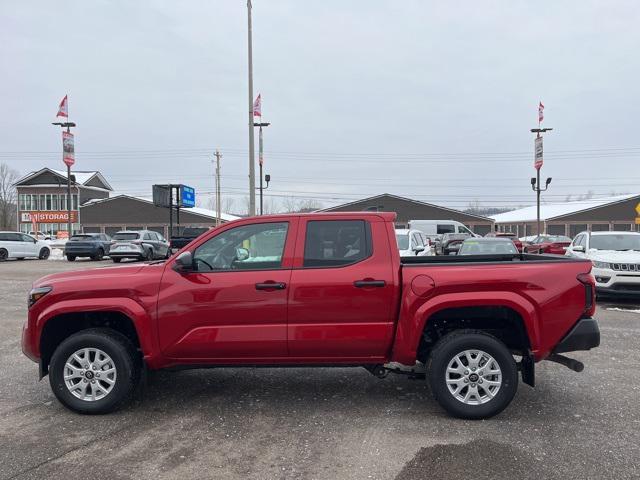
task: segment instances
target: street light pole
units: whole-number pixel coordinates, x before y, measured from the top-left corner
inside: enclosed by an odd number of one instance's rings
[[[270,123],[265,122],[263,123],[253,123],[254,127],[259,127],[259,166],[260,184],[259,188],[260,196],[260,210],[259,208],[260,215],[263,215],[263,190],[265,189],[263,186],[263,127],[269,127]]]
[[[248,212],[249,216],[255,216],[255,178],[254,149],[254,122],[253,99],[253,76],[252,53],[252,17],[251,8],[252,10],[251,0],[247,0],[248,28],[248,78],[249,110],[249,207]]]
[[[72,219],[71,215],[72,207],[71,184],[71,165],[68,163],[66,163],[67,169],[67,196],[68,230],[68,238],[70,239],[72,235]],[[55,125],[60,126],[67,129],[67,133],[70,133],[70,127],[76,127],[76,124],[73,122],[54,122],[51,124]]]
[[[536,139],[535,166],[537,173],[536,177],[531,178],[532,191],[536,192],[537,200],[537,235],[541,235],[540,202],[541,204],[541,192],[546,191],[552,180],[550,176],[546,180],[544,189],[541,187],[540,180],[540,171],[543,163],[542,154],[542,138],[541,134],[554,129],[551,128],[535,128],[530,130],[532,133],[536,133]],[[538,153],[538,144],[540,150]]]

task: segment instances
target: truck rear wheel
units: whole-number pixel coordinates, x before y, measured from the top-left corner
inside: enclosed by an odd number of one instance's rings
[[[85,414],[101,414],[113,411],[124,405],[131,397],[140,379],[140,363],[137,357],[136,350],[128,338],[118,332],[103,328],[95,328],[81,331],[65,339],[56,349],[51,359],[49,370],[50,383],[53,393],[64,406],[74,411]]]
[[[505,345],[494,337],[483,332],[466,330],[452,333],[442,338],[433,349],[428,364],[428,378],[433,394],[440,405],[450,414],[459,418],[472,419],[488,418],[499,413],[507,407],[512,400],[517,390],[518,384],[517,366],[513,357]]]

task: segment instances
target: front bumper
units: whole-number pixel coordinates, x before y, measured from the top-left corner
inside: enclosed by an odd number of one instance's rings
[[[603,295],[629,296],[640,297],[640,272],[622,271],[610,269],[596,268],[594,267],[592,272],[596,280],[596,292]]]
[[[560,353],[584,350],[588,350],[600,346],[600,331],[596,320],[592,318],[581,318],[557,345],[552,353]]]

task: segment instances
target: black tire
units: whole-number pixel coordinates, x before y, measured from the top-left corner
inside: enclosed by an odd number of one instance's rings
[[[71,255],[67,255],[66,257],[68,261],[72,262],[76,260],[76,256]]]
[[[99,261],[103,259],[104,255],[104,250],[101,248],[100,248],[97,253],[97,254],[92,256],[91,259],[94,261]]]
[[[164,258],[167,259],[169,259],[171,257],[172,253],[172,251],[170,247],[169,249],[168,247],[167,252]]]
[[[48,259],[50,255],[50,249],[46,247],[44,247],[40,250],[38,259],[44,260]]]
[[[144,260],[147,261],[152,261],[154,258],[153,249],[151,248],[149,248],[146,253],[145,256]]]
[[[135,348],[129,339],[117,331],[105,328],[96,328],[81,331],[65,339],[56,349],[51,359],[49,370],[50,384],[53,392],[61,403],[66,407],[76,412],[86,414],[102,414],[111,412],[125,405],[131,398],[140,381],[141,363]],[[112,390],[102,398],[94,401],[88,401],[78,398],[71,393],[65,384],[64,375],[66,361],[75,352],[84,348],[96,348],[101,350],[112,358],[116,371],[116,380]]]
[[[427,367],[428,371],[427,376],[432,391],[439,404],[451,415],[459,418],[470,419],[482,419],[491,417],[501,412],[510,404],[518,388],[518,375],[517,366],[513,357],[505,345],[498,339],[490,335],[479,331],[467,330],[461,330],[447,335],[437,342],[429,358]],[[494,358],[502,373],[501,383],[494,397],[484,403],[474,405],[465,403],[457,398],[450,392],[446,382],[447,368],[454,357],[466,350],[481,350]],[[464,392],[471,387],[464,386],[457,391]],[[487,395],[484,389],[482,394]]]
[[[8,258],[8,252],[6,249],[2,248],[0,248],[0,261],[6,261]]]
[[[123,258],[113,257],[112,258],[113,262],[116,263],[120,263],[122,259]]]

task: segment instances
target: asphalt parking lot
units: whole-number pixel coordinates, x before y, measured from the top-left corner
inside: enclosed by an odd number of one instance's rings
[[[640,322],[640,308],[629,302],[601,304],[598,310],[603,342],[599,349],[572,355],[587,365],[580,375],[552,362],[538,364],[536,389],[520,384],[519,392],[508,410],[490,420],[473,422],[448,418],[432,399],[425,382],[390,376],[380,381],[362,369],[225,369],[154,373],[144,391],[128,409],[106,416],[83,416],[69,412],[58,403],[49,389],[48,379],[37,382],[37,366],[20,353],[20,330],[26,316],[26,295],[33,280],[50,272],[95,267],[97,262],[31,261],[0,263],[0,479],[82,478],[129,479],[221,478],[228,479],[465,479],[623,479],[640,478],[640,387],[638,383]]]

